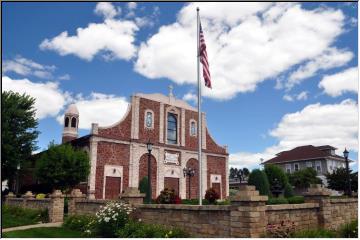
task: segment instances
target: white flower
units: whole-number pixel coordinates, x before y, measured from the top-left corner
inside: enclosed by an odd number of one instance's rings
[[[105,217],[104,220],[105,222],[109,222],[110,220],[110,218],[109,217]]]

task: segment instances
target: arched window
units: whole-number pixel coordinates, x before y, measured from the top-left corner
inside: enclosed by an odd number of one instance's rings
[[[76,119],[74,116],[71,121],[71,127],[77,128],[76,127]]]
[[[167,142],[171,144],[177,144],[177,120],[176,115],[172,113],[168,113],[167,128]]]
[[[65,127],[69,127],[69,117],[65,117]]]

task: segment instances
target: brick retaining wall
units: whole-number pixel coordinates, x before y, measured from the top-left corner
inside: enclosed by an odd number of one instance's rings
[[[148,205],[142,204],[136,206],[138,215],[144,223],[154,223],[179,227],[185,230],[194,236],[199,237],[230,237],[230,216],[231,206],[214,206],[208,205],[204,206],[188,205],[176,205],[158,204]]]
[[[346,223],[349,223],[350,221],[358,218],[358,199],[354,198],[348,198],[343,199],[330,199],[331,223],[331,228],[335,229],[339,226]]]

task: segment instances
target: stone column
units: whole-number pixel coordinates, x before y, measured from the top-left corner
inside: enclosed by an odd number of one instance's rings
[[[243,185],[245,186],[240,186],[240,190],[238,194],[230,198],[233,209],[231,210],[230,217],[230,228],[231,226],[230,235],[231,237],[242,238],[251,238],[255,237],[257,238],[262,236],[265,234],[267,222],[266,220],[265,213],[266,208],[265,204],[268,199],[268,196],[260,196],[258,191],[255,190],[255,186],[247,186]]]
[[[146,194],[140,192],[137,188],[131,187],[124,189],[124,193],[120,194],[120,199],[130,204],[131,205],[142,204]]]
[[[312,202],[319,203],[319,207],[318,218],[319,226],[326,229],[334,229],[337,227],[332,225],[331,207],[330,196],[331,192],[328,188],[324,188],[319,184],[312,184],[310,188],[309,187],[305,193],[304,192],[305,202]]]
[[[79,190],[81,189],[73,189],[69,197],[68,208],[68,213],[69,215],[73,215],[76,214],[76,202],[81,199],[85,199],[86,198],[85,194],[84,194]]]
[[[28,199],[32,199],[34,198],[34,194],[30,191],[27,191],[23,196],[23,207],[26,208],[27,208],[27,203]]]
[[[64,196],[60,190],[56,190],[50,195],[51,201],[49,211],[49,218],[50,222],[61,222],[63,221],[64,211]]]
[[[16,197],[13,192],[9,192],[5,197],[5,204],[7,204],[8,206],[10,199],[11,199]]]

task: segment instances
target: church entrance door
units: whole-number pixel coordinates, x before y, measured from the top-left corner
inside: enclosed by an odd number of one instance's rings
[[[220,183],[212,183],[212,187],[219,195],[221,199],[221,194],[220,187],[221,187]]]
[[[165,177],[164,180],[164,188],[173,189],[175,190],[175,194],[178,195],[179,195],[179,178]]]
[[[106,178],[105,195],[105,199],[118,199],[121,189],[121,177],[113,177],[107,176]]]

